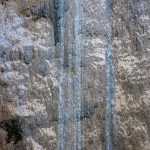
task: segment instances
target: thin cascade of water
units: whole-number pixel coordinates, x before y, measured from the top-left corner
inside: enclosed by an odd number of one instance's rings
[[[112,130],[111,132],[112,128],[112,109],[111,107],[113,99],[114,94],[113,83],[111,68],[110,53],[111,55],[110,48],[111,47],[107,48],[106,53],[106,60],[105,77],[105,85],[106,83],[105,87],[106,85],[105,94],[105,139],[106,137],[105,145],[105,149],[108,150],[112,150],[112,142],[111,138]]]
[[[66,126],[67,140],[65,141],[66,149],[70,149],[72,145],[73,144],[74,144],[75,139],[74,134],[75,136],[75,130],[73,117],[75,105],[73,97],[73,92],[74,94],[73,87],[73,77],[72,72],[73,64],[72,59],[73,61],[73,47],[72,43],[73,37],[72,39],[73,35],[72,37],[73,32],[72,29],[73,19],[70,19],[67,23],[67,31],[66,35],[67,39],[66,41],[67,43],[68,59],[68,65],[66,69],[67,71],[67,99],[66,104],[67,102],[66,111],[67,115]],[[71,17],[71,13],[68,13],[68,18]],[[71,3],[70,6],[71,8]]]
[[[114,101],[114,82],[112,68],[111,55],[112,37],[111,24],[112,24],[110,11],[111,13],[111,7],[106,3],[110,3],[111,0],[105,0],[106,4],[105,11],[107,11],[104,18],[104,25],[108,25],[108,32],[107,30],[107,26],[105,32],[107,31],[106,36],[107,34],[107,44],[108,46],[106,50],[106,57],[105,78],[105,131],[105,149],[107,150],[111,150],[113,149],[112,138],[112,127],[115,123],[113,119],[114,115],[114,107],[113,109]],[[75,40],[74,38],[75,52],[75,73],[74,77],[75,77],[74,81],[75,86],[74,93],[74,100],[73,102],[75,107],[73,111],[73,119],[74,131],[71,131],[75,134],[74,145],[74,149],[77,150],[81,150],[82,148],[82,143],[81,122],[81,118],[82,114],[81,109],[81,59],[81,34],[80,32],[81,28],[81,24],[80,7],[81,5],[79,0],[75,0],[74,6],[74,34]],[[58,107],[59,111],[58,122],[59,122],[58,127],[58,132],[57,149],[60,150],[64,150],[65,148],[65,140],[64,142],[65,134],[65,112],[64,95],[64,91],[62,83],[65,76],[64,69],[63,71],[64,65],[64,20],[63,16],[59,19],[60,33],[60,66],[59,87],[59,102]],[[72,80],[70,62],[69,63],[69,73],[68,71],[67,76],[68,96],[67,101],[71,103],[71,100],[73,96],[72,96],[68,94],[73,94],[71,90],[73,81]],[[62,14],[63,10],[64,4],[63,0],[59,0],[59,6],[58,13]],[[69,60],[71,60],[71,56],[69,53]],[[67,110],[71,110],[72,108],[71,109],[67,109]]]
[[[80,5],[80,0],[75,0],[75,11],[74,26],[75,42],[75,51],[76,55],[75,66],[76,70],[75,81],[75,91],[76,107],[74,115],[74,119],[76,135],[75,148],[77,150],[81,150],[82,146],[81,143],[82,145],[81,127],[81,123],[80,119],[81,115],[81,67],[80,69],[81,65],[81,34],[80,32],[81,28],[80,12],[80,8],[81,4]]]
[[[58,130],[57,145],[57,149],[60,150],[64,150],[64,133],[65,135],[64,130],[65,117],[64,106],[64,96],[63,87],[62,83],[64,78],[63,66],[64,62],[64,19],[63,14],[61,18],[60,18],[58,23],[60,27],[59,40],[60,38],[59,44],[60,42],[60,58],[59,56],[60,60],[59,59],[60,63],[60,68],[59,72],[60,70],[59,81],[59,93],[58,110]],[[63,0],[59,0],[58,3],[58,8],[57,10],[58,16],[62,14],[64,6],[64,2]]]
[[[115,131],[116,122],[114,116],[115,118],[114,102],[115,90],[115,86],[114,75],[112,67],[111,53],[112,41],[112,28],[111,30],[112,22],[112,13],[111,15],[112,7],[112,0],[106,0],[106,12],[107,10],[106,17],[106,21],[108,29],[106,34],[107,36],[107,46],[105,58],[106,59],[105,70],[105,150],[113,150],[114,148],[114,139],[112,139],[113,133],[117,134]],[[116,134],[115,136],[117,136]],[[115,138],[114,136],[113,138]]]

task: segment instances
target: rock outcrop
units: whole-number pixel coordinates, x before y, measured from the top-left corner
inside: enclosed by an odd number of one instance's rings
[[[0,0],[0,101],[0,150],[69,150],[75,149],[78,150],[135,150],[150,150],[150,63],[150,0],[144,0],[86,0],[78,1],[64,0],[64,2],[59,0]]]

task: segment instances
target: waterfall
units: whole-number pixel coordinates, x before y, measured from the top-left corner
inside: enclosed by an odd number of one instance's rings
[[[82,142],[81,137],[82,137],[81,134],[81,123],[80,119],[81,115],[81,67],[80,69],[81,65],[81,37],[80,33],[81,29],[80,23],[81,25],[80,14],[80,0],[75,0],[75,11],[74,26],[75,42],[75,52],[76,56],[75,65],[76,72],[75,81],[75,91],[76,109],[74,113],[74,121],[75,125],[76,137],[75,149],[80,150],[81,150],[81,140]]]
[[[60,58],[59,56],[60,60],[59,59],[60,63],[60,67],[59,84],[59,93],[58,110],[58,132],[57,149],[60,150],[64,150],[64,126],[65,120],[64,103],[64,96],[63,87],[62,83],[64,78],[63,66],[64,62],[64,19],[63,14],[62,17],[58,20],[57,24],[59,24],[60,29],[59,36],[60,48],[59,46],[60,50]],[[59,0],[58,3],[58,8],[57,10],[58,16],[62,14],[63,10],[64,6],[64,2],[63,0]]]
[[[115,141],[117,136],[117,132],[115,130],[116,124],[115,115],[114,104],[115,88],[115,84],[113,71],[112,64],[111,56],[112,38],[112,4],[112,0],[106,0],[106,11],[108,11],[104,14],[106,14],[107,31],[106,36],[107,34],[107,46],[105,58],[106,59],[105,70],[105,150],[113,150],[114,148]],[[112,138],[113,136],[113,140]]]
[[[81,18],[80,14],[81,8],[80,0],[76,0],[73,2],[71,11],[73,11],[73,29],[71,32],[71,23],[65,23],[69,27],[66,36],[73,39],[73,53],[69,53],[70,43],[70,39],[67,41],[65,41],[64,35],[65,30],[64,27],[64,17],[62,13],[64,8],[64,0],[58,0],[58,16],[61,16],[57,22],[59,29],[59,42],[58,46],[60,55],[59,59],[60,63],[59,86],[58,117],[58,127],[57,150],[65,150],[72,146],[72,149],[77,150],[81,150],[83,146],[82,144],[81,119],[82,114],[81,109],[81,63]],[[102,17],[103,26],[106,37],[106,43],[107,47],[106,51],[105,78],[105,102],[104,100],[105,105],[104,109],[105,121],[105,126],[104,130],[105,134],[105,150],[113,150],[113,145],[112,134],[113,126],[115,126],[114,111],[114,93],[115,95],[114,86],[115,86],[114,81],[112,66],[111,57],[112,35],[111,24],[112,26],[111,7],[111,0],[102,0],[101,3],[102,8],[101,13],[103,14]],[[66,49],[64,49],[64,45],[68,49],[66,57],[65,55]],[[64,92],[66,89],[67,95],[66,99]],[[67,141],[70,137],[71,143],[72,145]],[[74,68],[73,74],[72,72],[72,68]],[[65,87],[63,85],[65,80]],[[67,44],[64,44],[64,40]]]
[[[105,136],[106,134],[105,139],[106,137],[105,142],[105,149],[108,150],[112,150],[112,142],[111,138],[112,134],[112,116],[113,114],[112,109],[114,94],[114,86],[112,74],[111,63],[110,57],[111,53],[110,48],[109,46],[106,51],[106,60],[105,77],[106,86],[105,93]]]
[[[74,49],[75,59],[75,63],[73,67],[75,68],[75,73],[72,81],[71,70],[71,66],[70,68],[71,63],[69,61],[66,70],[64,70],[65,60],[66,59],[64,53],[65,53],[64,44],[64,16],[60,14],[63,12],[64,5],[64,1],[63,0],[59,0],[57,4],[58,6],[58,16],[61,16],[58,22],[57,23],[60,28],[58,37],[59,36],[60,52],[60,64],[59,85],[59,91],[58,112],[58,134],[57,149],[59,150],[63,150],[67,148],[68,147],[66,139],[66,133],[69,133],[66,128],[69,124],[73,124],[74,128],[71,132],[71,136],[74,132],[75,139],[73,141],[75,150],[81,150],[81,124],[80,120],[81,112],[81,68],[80,70],[81,65],[80,64],[81,60],[81,56],[80,51],[81,53],[81,46],[80,48],[81,43],[80,28],[80,4],[79,0],[75,0],[74,5],[74,23],[73,21],[74,28],[72,33],[74,33]],[[67,108],[65,98],[64,92],[65,88],[63,85],[66,78],[67,80],[67,91],[68,95],[67,97],[67,101],[69,105],[69,107],[72,102],[72,108]],[[73,83],[74,85],[74,100],[72,100],[73,96],[69,94],[73,94],[71,90],[72,86]],[[69,58],[73,57],[69,54],[68,53],[69,60],[74,61]],[[72,112],[65,112],[65,110],[69,110]],[[66,72],[67,68],[69,70],[67,74]],[[65,113],[70,115],[66,117]],[[68,33],[68,36],[71,37],[70,33]],[[72,121],[72,123],[69,122],[70,118]],[[74,108],[73,109],[73,110],[70,109]],[[74,136],[70,137],[73,138],[73,137]]]

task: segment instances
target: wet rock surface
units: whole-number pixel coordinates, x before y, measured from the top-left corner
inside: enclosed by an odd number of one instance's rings
[[[58,149],[58,123],[62,121],[64,132],[64,150],[78,149],[75,144],[76,141],[82,150],[100,150],[107,149],[106,144],[111,143],[114,150],[150,150],[150,117],[150,81],[150,37],[150,4],[149,0],[128,0],[124,1],[112,0],[112,6],[109,0],[102,0],[96,1],[84,0],[80,1],[80,8],[74,6],[78,6],[75,2],[68,0],[64,1],[63,7],[63,11],[59,13],[59,1],[35,0],[26,1],[20,0],[8,1],[0,0],[0,27],[0,146],[2,150],[53,150]],[[111,47],[110,62],[114,85],[115,90],[113,99],[109,105],[111,112],[106,112],[106,96],[107,48]],[[63,109],[63,120],[59,121],[59,106],[60,92],[64,102]],[[108,126],[111,130],[111,136],[106,137],[106,122],[109,121],[106,113],[111,114],[111,119]],[[63,44],[64,50],[62,47],[60,35],[62,31],[60,22],[63,17],[63,28],[64,35]],[[80,124],[81,126],[81,144],[76,135],[78,130],[74,128]],[[78,42],[78,34],[81,37],[80,42],[80,61],[76,51]],[[112,41],[111,46],[108,44],[108,35],[112,34]],[[107,14],[111,7],[112,12],[111,15],[111,21],[108,19]],[[78,97],[77,88],[81,88],[80,99]],[[79,11],[80,22],[78,24],[77,13],[77,8]],[[81,109],[75,104],[79,101],[81,105]],[[61,86],[61,92],[60,89],[60,75],[62,75]],[[64,55],[61,55],[62,49]],[[80,81],[80,87],[79,86],[78,81]],[[108,138],[112,139],[109,142]]]

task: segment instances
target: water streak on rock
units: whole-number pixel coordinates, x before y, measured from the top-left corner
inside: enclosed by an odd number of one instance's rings
[[[63,17],[59,20],[60,28],[60,34],[59,32],[60,40],[60,67],[59,84],[59,93],[58,110],[59,115],[58,117],[59,121],[58,119],[58,132],[57,145],[57,149],[60,150],[64,150],[64,126],[65,120],[64,103],[64,99],[63,84],[62,84],[64,77],[63,67],[64,61],[63,63],[64,59],[64,17]],[[62,5],[64,5],[64,1],[63,0],[59,0],[58,3],[59,8],[58,9],[58,13],[60,13],[61,14],[63,10],[64,6]]]
[[[81,38],[80,31],[81,27],[80,12],[80,0],[75,0],[75,18],[74,25],[75,41],[75,49],[76,57],[75,64],[76,72],[75,81],[76,83],[75,87],[76,109],[74,114],[74,118],[75,126],[76,136],[75,149],[80,150],[81,150],[81,145],[82,141],[81,134],[81,123],[80,119],[81,115],[81,67],[80,69],[81,63],[80,65],[81,61]]]
[[[107,46],[105,58],[106,58],[105,71],[105,150],[113,150],[114,148],[114,143],[115,139],[112,139],[112,137],[114,138],[118,135],[113,135],[118,133],[115,132],[116,122],[114,116],[115,118],[114,104],[115,86],[114,75],[112,67],[111,53],[112,41],[112,28],[111,30],[112,22],[112,13],[111,15],[112,7],[112,1],[110,0],[106,0],[106,10],[107,12],[105,13],[106,17],[107,28],[106,26],[107,31],[106,36],[107,34]]]

